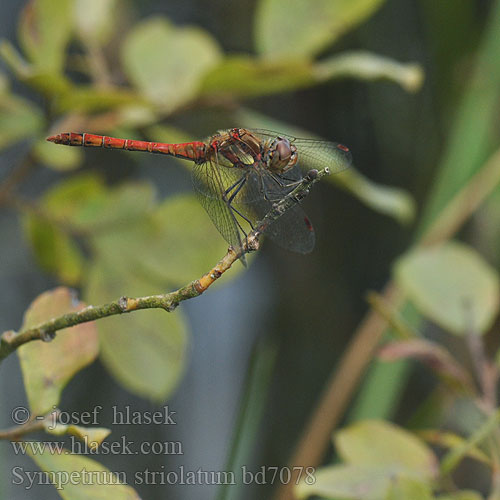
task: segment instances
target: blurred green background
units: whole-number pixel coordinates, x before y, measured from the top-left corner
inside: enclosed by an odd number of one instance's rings
[[[303,204],[316,229],[317,244],[312,255],[295,255],[266,242],[245,270],[238,264],[202,297],[183,303],[172,315],[150,310],[99,322],[100,358],[69,382],[59,407],[79,412],[103,405],[99,425],[112,428],[114,439],[182,441],[184,456],[100,456],[99,461],[112,470],[127,471],[185,468],[212,470],[287,464],[320,397],[349,342],[368,313],[367,291],[380,290],[393,278],[408,301],[400,314],[414,329],[451,349],[467,371],[471,365],[463,332],[486,333],[485,352],[493,358],[497,348],[498,276],[500,237],[497,157],[481,169],[499,145],[500,62],[500,2],[483,0],[329,0],[220,0],[118,1],[41,0],[31,2],[4,0],[0,5],[0,155],[1,300],[0,331],[19,328],[28,305],[39,294],[62,283],[76,289],[86,303],[99,304],[123,295],[136,296],[175,289],[206,272],[225,253],[226,245],[192,195],[188,164],[152,155],[58,147],[43,141],[48,134],[75,131],[168,142],[201,139],[229,126],[264,128],[345,143],[353,151],[354,168],[318,184]],[[402,359],[388,364],[374,360],[344,415],[343,424],[365,418],[385,418],[409,428],[450,426],[467,434],[473,426],[456,411],[456,401],[440,397],[430,371]],[[272,498],[274,486],[217,487],[133,485],[141,498]],[[0,446],[0,498],[55,498],[51,485],[24,490],[11,484],[10,470],[14,464],[34,468],[30,458],[15,456],[9,446]],[[1,366],[0,425],[8,428],[12,408],[26,403],[19,364],[13,355]],[[177,413],[177,426],[111,426],[112,405],[130,405],[134,411],[152,410],[166,404]],[[406,253],[427,235],[432,241],[458,237],[466,246],[448,246],[439,256]],[[464,468],[458,487],[488,491],[488,475]],[[325,464],[334,457],[329,445]],[[448,205],[465,188],[463,197]]]

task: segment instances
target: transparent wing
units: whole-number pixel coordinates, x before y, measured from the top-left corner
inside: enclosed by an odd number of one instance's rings
[[[231,246],[236,247],[241,245],[241,231],[239,222],[236,220],[235,215],[228,202],[225,191],[231,184],[237,180],[235,176],[231,179],[223,178],[219,169],[209,161],[200,164],[196,164],[192,170],[192,181],[197,196],[201,204],[208,214],[215,226],[223,237]],[[244,256],[241,260],[244,262]]]
[[[315,243],[315,233],[311,223],[301,207],[297,204],[291,208],[264,230],[264,234],[281,247],[299,253],[308,253],[313,250]],[[248,217],[255,221],[261,221],[271,209],[274,203],[284,198],[296,185],[278,184],[275,178],[264,169],[259,172],[250,174],[247,179],[243,196],[248,198],[245,202],[245,211]],[[296,168],[289,172],[286,181],[282,178],[278,179],[284,182],[300,180],[302,178],[300,169]]]
[[[287,138],[297,149],[298,163],[304,173],[312,169],[322,169],[328,167],[332,173],[338,173],[348,168],[352,162],[352,156],[350,150],[342,144],[336,142],[332,142],[310,139],[297,138],[283,133],[261,129],[253,130],[252,128],[251,132],[265,139],[274,139],[277,137]]]

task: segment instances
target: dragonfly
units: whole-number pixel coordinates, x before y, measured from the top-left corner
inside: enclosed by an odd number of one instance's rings
[[[247,236],[272,208],[275,203],[282,199],[298,185],[307,171],[328,168],[333,173],[341,172],[350,166],[352,159],[349,148],[341,143],[299,138],[272,131],[242,128],[233,128],[219,131],[206,140],[181,143],[165,143],[116,138],[88,133],[62,133],[46,138],[50,142],[71,146],[96,147],[163,154],[195,162],[192,171],[192,182],[199,201],[222,236],[233,247],[240,247]],[[315,232],[308,217],[298,203],[262,230],[264,234],[285,249],[304,254],[311,252],[315,244]]]

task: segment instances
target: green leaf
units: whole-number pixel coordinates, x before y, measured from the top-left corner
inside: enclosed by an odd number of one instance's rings
[[[125,106],[146,106],[146,100],[131,90],[123,88],[114,87],[98,88],[100,87],[79,85],[80,86],[72,86],[66,89],[61,89],[55,104],[59,112],[92,112],[108,110],[117,110],[119,113]]]
[[[246,97],[264,95],[291,90],[311,85],[315,83],[312,65],[306,62],[297,61],[294,65],[287,63],[283,64],[263,61],[247,56],[229,56],[204,77],[201,89],[202,94],[227,98],[228,94]]]
[[[55,148],[54,145],[48,142],[44,139],[40,139],[35,146],[33,152],[38,161],[55,170],[62,171],[72,170],[77,168],[81,165],[84,156],[82,150],[78,148],[63,147]]]
[[[194,27],[177,28],[166,19],[157,17],[137,24],[127,37],[123,45],[122,58],[124,69],[129,78],[140,91],[158,107],[166,111],[171,111],[196,96],[204,76],[207,72],[217,64],[220,58],[220,50],[208,33]]]
[[[54,423],[50,418],[44,421],[44,426],[45,432],[58,436],[69,435],[75,436],[83,442],[91,450],[96,450],[100,445],[111,433],[110,429],[99,427],[84,427],[72,424],[68,425],[59,423]]]
[[[25,388],[31,410],[35,415],[42,415],[52,410],[59,402],[62,390],[75,374],[94,360],[98,353],[98,340],[95,323],[89,322],[58,331],[55,339],[49,343],[35,341],[22,345],[17,351],[20,361]],[[33,327],[58,316],[83,309],[86,305],[76,300],[71,291],[63,286],[50,291],[44,292],[33,302],[25,313],[23,322],[22,330]]]
[[[449,242],[439,246],[414,250],[397,261],[395,268],[395,279],[421,313],[445,329],[458,335],[469,333],[485,333],[491,325],[498,311],[499,301],[499,279],[496,270],[486,263],[480,255],[471,248],[456,242]]]
[[[20,140],[35,136],[40,133],[44,125],[44,120],[41,112],[35,104],[22,98],[6,93],[0,93],[0,150]]]
[[[113,188],[106,187],[101,177],[95,174],[86,173],[72,178],[59,184],[44,195],[42,205],[49,213],[75,230],[91,234],[95,232],[103,232],[127,230],[131,225],[142,222],[145,216],[153,211],[155,197],[155,190],[151,184],[144,182],[135,182],[125,183]]]
[[[140,224],[147,215],[152,212],[155,202],[156,193],[154,188],[149,182],[129,182],[109,190],[104,196],[95,196],[91,202],[83,206],[76,216],[72,219],[72,223],[78,227],[89,231],[107,231],[126,230],[132,225],[137,223]]]
[[[350,51],[322,60],[314,65],[314,72],[315,78],[319,81],[327,81],[336,78],[345,78],[347,77],[370,81],[382,79],[392,81],[398,84],[408,92],[414,93],[420,89],[422,85],[424,77],[423,68],[419,65],[414,63],[406,64],[397,62],[393,59],[374,54],[364,51]]]
[[[21,18],[19,36],[22,47],[36,68],[48,73],[62,73],[65,56],[65,49],[70,40],[73,28],[73,0],[31,0],[23,10]]]
[[[38,265],[47,272],[55,274],[61,282],[70,285],[74,285],[78,284],[82,276],[85,259],[77,244],[65,231],[58,226],[34,214],[30,214],[23,217],[23,228],[33,250]]]
[[[303,58],[310,58],[335,41],[343,34],[361,23],[383,4],[383,0],[310,0],[306,2],[302,0],[260,0],[255,19],[255,37],[257,50],[266,58],[295,60]]]
[[[399,466],[373,465],[338,465],[318,468],[314,474],[314,478],[309,479],[305,475],[294,491],[296,498],[304,499],[310,496],[316,495],[322,498],[349,500],[384,500],[391,482],[402,472]]]
[[[206,272],[227,252],[227,244],[219,234],[194,196],[183,194],[167,198],[153,213],[150,217],[143,217],[139,223],[129,226],[122,231],[107,231],[97,233],[93,239],[93,245],[97,254],[109,259],[119,254],[121,261],[134,268],[145,277],[165,286],[180,285],[202,276]],[[229,275],[233,277],[242,270],[241,266],[234,266]]]
[[[432,490],[429,484],[415,479],[402,476],[400,476],[390,483],[389,489],[384,500],[433,500]]]
[[[355,465],[381,466],[385,465],[389,466],[396,465],[408,471],[417,476],[430,478],[434,476],[437,470],[437,462],[436,458],[428,446],[420,439],[413,434],[389,422],[373,420],[367,420],[352,424],[348,427],[337,432],[334,439],[336,448],[339,454],[345,462]]]
[[[103,45],[109,41],[115,30],[117,25],[116,18],[118,11],[119,4],[118,0],[74,0],[74,21],[77,33],[84,43],[89,44]]]
[[[129,486],[125,484],[126,479],[124,471],[116,474],[97,462],[84,456],[72,454],[68,450],[64,450],[60,453],[55,453],[46,446],[42,453],[33,453],[28,445],[27,450],[31,457],[40,468],[47,473],[47,478],[55,487],[62,498],[66,500],[92,500],[101,499],[126,500],[141,500],[136,492]],[[33,448],[38,449],[35,442]]]
[[[483,496],[478,493],[474,491],[468,490],[459,491],[436,497],[436,500],[484,500]]]
[[[186,351],[187,335],[184,318],[179,310],[169,313],[162,310],[144,310],[121,316],[116,316],[100,320],[97,325],[99,333],[102,361],[118,381],[127,389],[133,393],[159,402],[165,400],[176,387],[184,368]],[[134,274],[134,269],[122,261],[121,254],[116,254],[113,262],[100,259],[94,262],[89,272],[85,295],[91,303],[105,303],[124,295],[133,296],[142,296],[165,292]]]
[[[54,215],[58,214],[62,214],[65,221],[72,224],[77,227],[84,225],[82,221],[86,221],[89,217],[95,217],[93,207],[100,204],[108,195],[108,190],[102,177],[95,173],[85,173],[83,174],[75,175],[60,183],[45,193],[42,201],[44,208]],[[91,215],[87,214],[91,211]]]

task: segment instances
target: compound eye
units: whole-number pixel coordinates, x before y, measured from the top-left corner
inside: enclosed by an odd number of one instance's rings
[[[278,156],[279,161],[288,162],[291,156],[292,152],[290,144],[288,140],[284,139],[279,139],[276,145],[276,152]]]

